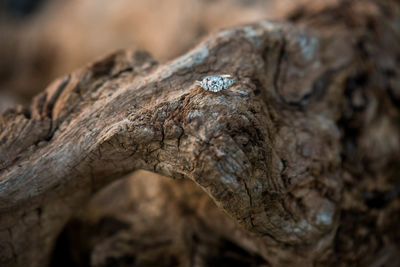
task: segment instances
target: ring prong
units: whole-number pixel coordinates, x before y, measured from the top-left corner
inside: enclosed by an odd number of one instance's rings
[[[232,77],[232,75],[226,74],[221,74],[219,75],[211,75],[203,77],[202,80],[199,80],[195,81],[195,84],[201,87],[205,90],[207,91],[218,92],[224,89],[227,89],[237,80]]]

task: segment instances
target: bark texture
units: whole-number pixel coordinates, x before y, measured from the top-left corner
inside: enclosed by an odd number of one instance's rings
[[[340,262],[377,265],[399,263],[398,257],[400,234],[396,226],[399,221],[399,181],[400,127],[399,120],[400,92],[399,79],[400,37],[398,4],[388,1],[378,2],[351,1],[322,10],[299,10],[291,15],[287,23],[262,22],[218,32],[186,54],[161,66],[145,52],[120,51],[55,81],[26,108],[18,107],[6,111],[0,119],[0,263],[7,266],[42,266],[48,264],[57,237],[73,213],[96,192],[112,181],[134,170],[144,169],[176,179],[190,179],[203,189],[230,218],[251,233],[249,239],[265,265],[280,266],[336,265],[337,255],[342,255]],[[196,86],[194,82],[207,74],[230,73],[239,80],[230,89],[217,93],[207,92]]]

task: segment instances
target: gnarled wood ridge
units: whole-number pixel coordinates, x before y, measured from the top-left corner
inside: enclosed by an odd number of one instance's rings
[[[400,145],[399,116],[400,91],[398,70],[399,44],[399,28],[392,15],[383,15],[379,6],[371,4],[344,15],[334,10],[292,18],[292,23],[274,23],[265,21],[251,25],[224,30],[212,35],[186,54],[166,64],[159,64],[144,52],[120,51],[55,81],[42,93],[36,97],[29,108],[17,107],[2,114],[0,125],[0,260],[1,266],[42,266],[47,264],[56,238],[72,213],[96,191],[125,174],[142,168],[176,179],[190,179],[207,192],[217,205],[262,243],[261,253],[272,266],[283,266],[295,263],[306,266],[318,262],[324,253],[333,249],[338,228],[343,222],[342,211],[350,204],[344,194],[351,191],[357,204],[359,187],[370,179],[381,179],[382,184],[393,182],[393,170],[398,171]],[[223,73],[230,74],[238,80],[231,88],[216,93],[205,91],[194,84],[204,76]]]

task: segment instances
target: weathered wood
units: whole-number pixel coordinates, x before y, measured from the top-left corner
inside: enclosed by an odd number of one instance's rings
[[[216,203],[243,227],[261,238],[264,246],[260,252],[271,265],[289,265],[295,263],[305,266],[328,259],[341,221],[340,212],[349,207],[346,185],[358,192],[357,178],[367,180],[381,174],[384,186],[393,183],[393,171],[398,171],[398,162],[400,147],[397,61],[399,46],[399,30],[394,21],[396,9],[391,15],[382,15],[389,9],[370,3],[363,7],[356,2],[348,14],[341,8],[328,10],[319,14],[295,14],[292,24],[264,22],[222,31],[213,35],[184,56],[160,66],[145,52],[120,51],[56,81],[36,97],[29,108],[17,107],[2,114],[0,126],[0,243],[0,263],[9,266],[42,266],[47,263],[56,238],[73,212],[95,192],[117,178],[134,170],[145,169],[176,179],[191,179],[209,194]],[[207,92],[196,86],[194,82],[206,74],[231,73],[239,81],[230,89],[217,93]]]

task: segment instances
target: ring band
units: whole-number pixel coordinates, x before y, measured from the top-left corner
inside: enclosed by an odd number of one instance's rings
[[[196,81],[196,85],[200,86],[201,87],[205,90],[207,91],[218,92],[224,89],[226,89],[230,87],[236,81],[231,75],[227,74],[223,74],[221,75],[212,75],[203,77],[201,81]]]

